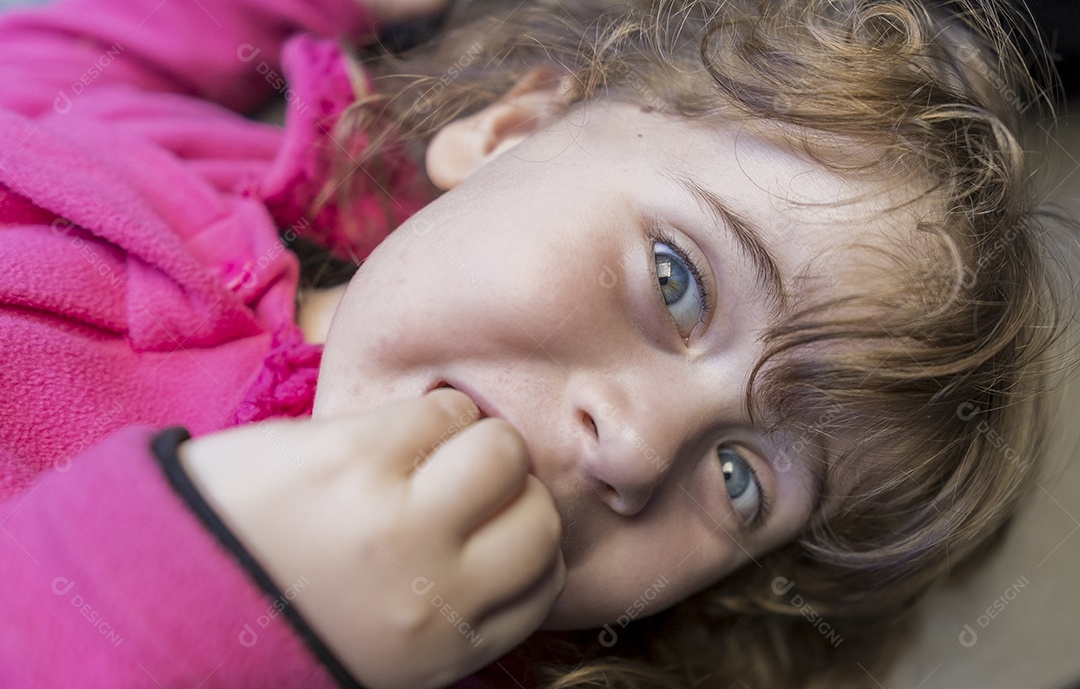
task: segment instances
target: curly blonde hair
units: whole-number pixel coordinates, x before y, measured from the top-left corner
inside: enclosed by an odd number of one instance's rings
[[[1019,132],[1022,111],[1052,103],[1024,60],[1044,53],[1005,6],[988,0],[653,0],[507,3],[475,0],[452,13],[437,40],[403,56],[380,55],[369,63],[377,89],[357,101],[338,123],[340,134],[366,137],[369,173],[378,177],[378,150],[402,146],[418,158],[432,135],[445,123],[492,103],[534,68],[554,68],[571,77],[570,107],[598,99],[620,99],[682,118],[742,118],[842,174],[879,176],[918,188],[936,211],[919,220],[928,242],[883,255],[872,294],[849,294],[801,308],[765,335],[766,353],[755,370],[747,400],[770,398],[775,406],[759,413],[758,422],[796,428],[819,451],[831,437],[858,435],[848,451],[826,459],[828,475],[845,479],[838,509],[820,512],[796,539],[673,608],[621,628],[616,645],[598,643],[597,631],[537,635],[518,651],[532,687],[680,687],[755,688],[869,686],[895,652],[911,606],[931,585],[992,551],[1037,475],[1046,427],[1041,398],[1059,320]],[[351,159],[330,183],[344,205],[357,195]]]

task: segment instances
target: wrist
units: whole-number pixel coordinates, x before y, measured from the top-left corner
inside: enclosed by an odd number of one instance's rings
[[[156,436],[153,442],[153,450],[174,489],[186,502],[206,528],[231,555],[281,614],[322,666],[342,689],[366,689],[356,679],[354,671],[345,665],[319,634],[290,596],[283,594],[279,571],[272,572],[266,566],[271,565],[252,548],[250,529],[242,528],[245,519],[237,516],[235,503],[229,508],[224,503],[243,496],[229,489],[230,455],[235,455],[237,448],[230,446],[228,434],[224,439],[214,434],[191,441],[185,430],[180,438],[170,429]]]

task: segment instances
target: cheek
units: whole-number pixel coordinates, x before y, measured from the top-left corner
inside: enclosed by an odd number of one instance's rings
[[[633,526],[613,520],[595,523],[590,532],[605,534],[596,541],[586,535],[581,556],[568,559],[569,567],[566,586],[544,627],[553,631],[599,627],[607,623],[618,629],[632,621],[659,613],[720,580],[741,564],[742,551],[734,541],[716,537],[715,524],[682,505],[660,518],[654,513],[650,523]]]
[[[588,290],[598,288],[596,249],[585,241],[571,244],[563,237],[539,227],[518,225],[513,231],[490,228],[465,231],[465,222],[441,232],[415,237],[392,256],[386,256],[358,286],[357,299],[376,301],[384,319],[394,319],[411,333],[442,338],[437,347],[449,346],[455,342],[475,347],[535,347],[558,328],[567,315],[589,298]],[[468,350],[460,352],[466,356],[481,352]]]
[[[600,567],[585,567],[568,572],[567,585],[542,628],[553,631],[595,628],[608,624],[618,630],[634,620],[652,616],[680,602],[698,590],[672,562],[660,569],[641,565],[617,567],[604,562]]]
[[[551,276],[551,267],[556,258],[545,241],[529,241],[519,233],[511,240],[480,231],[469,233],[452,226],[447,230],[393,234],[365,261],[351,283],[332,326],[324,354],[324,365],[346,366],[354,371],[389,376],[417,366],[436,367],[526,347],[530,350],[564,318],[572,284]]]

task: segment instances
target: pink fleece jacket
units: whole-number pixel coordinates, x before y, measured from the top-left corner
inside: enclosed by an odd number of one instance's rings
[[[341,248],[333,207],[308,224],[302,211],[325,180],[330,126],[353,94],[335,39],[361,40],[370,29],[357,0],[75,0],[0,17],[0,466],[0,687],[168,687],[235,688],[349,686],[350,680],[295,618],[283,614],[291,595],[261,583],[243,557],[195,506],[150,450],[151,441],[165,426],[180,425],[197,435],[267,416],[309,414],[321,349],[304,343],[293,321],[298,263],[277,238],[284,227]],[[394,166],[399,221],[427,201],[415,189],[416,169]],[[276,91],[289,102],[285,128],[255,123],[237,114],[265,102]],[[345,247],[363,257],[390,230],[372,201],[367,233]]]

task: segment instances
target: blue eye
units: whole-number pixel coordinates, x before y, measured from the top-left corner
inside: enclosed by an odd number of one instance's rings
[[[758,521],[763,512],[764,496],[755,472],[747,461],[737,452],[727,447],[720,447],[717,451],[723,474],[728,495],[737,513],[748,524]]]
[[[671,314],[682,337],[688,338],[697,324],[705,320],[707,303],[700,272],[695,265],[677,245],[655,240],[653,250],[656,276],[662,297]]]

